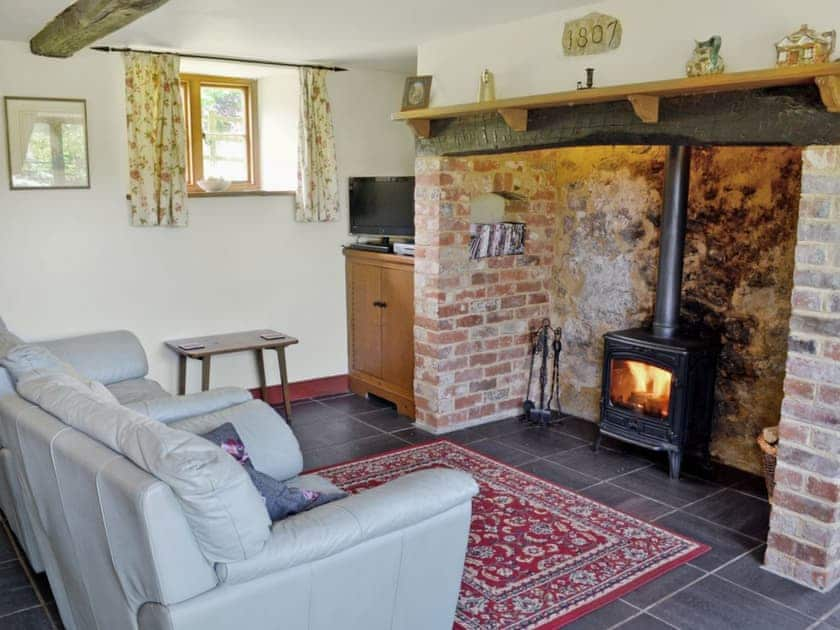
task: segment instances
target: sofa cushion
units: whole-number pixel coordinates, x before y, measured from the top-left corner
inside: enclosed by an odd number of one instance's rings
[[[4,327],[0,327],[0,358],[4,357],[15,347],[24,343],[21,339],[9,331]]]
[[[236,387],[223,387],[207,391],[178,396],[166,396],[135,401],[123,404],[140,413],[156,420],[168,423],[179,420],[226,409],[233,406],[254,400],[253,396],[245,389]]]
[[[244,562],[215,565],[221,583],[235,584],[257,579],[266,575],[332,556],[361,543],[412,526],[469,502],[478,493],[478,486],[467,472],[445,468],[432,468],[412,472],[383,484],[327,505],[298,514],[277,522],[272,527],[272,535],[263,552]]]
[[[117,404],[116,398],[100,383],[86,378],[81,375],[70,365],[60,360],[47,349],[33,344],[22,344],[11,350],[0,362],[9,373],[18,388],[24,380],[41,378],[52,375],[65,375],[77,381],[100,402]]]
[[[173,422],[169,426],[197,434],[204,434],[226,423],[231,423],[236,429],[246,447],[256,469],[277,479],[286,480],[299,474],[303,467],[303,460],[298,441],[284,419],[272,408],[260,399],[251,401],[211,413]]]
[[[170,486],[178,499],[204,556],[211,562],[229,562],[248,558],[259,552],[269,537],[270,520],[262,499],[245,471],[220,448],[190,433],[173,429],[164,424],[145,417],[116,403],[107,403],[93,395],[89,388],[76,379],[65,374],[48,374],[33,378],[24,378],[18,384],[18,394],[83,433],[125,456],[135,464]]]
[[[148,364],[145,352],[137,337],[129,331],[113,331],[47,341],[40,344],[48,349],[61,359],[71,364],[81,373],[87,377],[107,385],[127,380],[146,377],[148,370]]]
[[[121,404],[128,405],[148,400],[163,398],[170,396],[157,381],[145,378],[135,378],[107,385],[108,389],[112,392]]]
[[[257,489],[263,497],[271,520],[276,521],[289,516],[347,496],[347,493],[337,489],[327,492],[300,486],[289,485],[262,472],[255,468],[239,435],[232,423],[227,423],[201,436],[220,447],[243,466]]]

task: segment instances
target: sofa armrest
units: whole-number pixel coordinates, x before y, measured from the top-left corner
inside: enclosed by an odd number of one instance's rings
[[[385,484],[290,517],[273,524],[270,538],[261,552],[244,561],[215,565],[220,582],[241,583],[273,573],[326,558],[364,542],[422,522],[470,501],[478,493],[478,486],[469,474],[451,469],[433,468],[408,474]]]
[[[253,396],[245,389],[234,387],[225,387],[181,396],[169,396],[130,403],[124,406],[161,422],[167,423],[218,411],[253,400]]]
[[[35,343],[48,349],[60,359],[68,363],[86,377],[106,385],[146,376],[148,372],[147,356],[137,337],[129,331],[114,331]]]
[[[248,397],[250,401],[217,411],[181,420],[171,422],[168,426],[200,435],[208,432],[226,423],[233,424],[242,440],[256,469],[277,479],[284,480],[297,476],[302,471],[303,461],[298,442],[285,420],[265,402]]]

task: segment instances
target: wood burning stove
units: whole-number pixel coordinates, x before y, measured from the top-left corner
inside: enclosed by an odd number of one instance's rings
[[[665,200],[662,217],[656,303],[653,326],[649,329],[633,329],[605,334],[600,428],[595,443],[596,451],[603,435],[669,454],[670,478],[679,478],[684,452],[689,451],[699,454],[708,466],[718,344],[701,335],[686,335],[679,330],[679,316],[689,180],[690,147],[675,146],[670,148],[665,175]]]

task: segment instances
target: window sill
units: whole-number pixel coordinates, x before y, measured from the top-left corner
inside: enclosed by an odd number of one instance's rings
[[[253,190],[251,191],[235,191],[213,192],[197,191],[188,193],[188,198],[220,197],[232,197],[255,196],[293,196],[297,193],[294,191],[273,191]]]

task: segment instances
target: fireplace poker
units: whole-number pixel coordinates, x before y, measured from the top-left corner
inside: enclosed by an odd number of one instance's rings
[[[548,375],[549,334],[552,329],[548,319],[543,321],[538,333],[538,341],[539,349],[542,355],[541,360],[539,379],[540,389],[539,407],[532,409],[529,415],[529,420],[545,425],[551,420],[551,411],[545,407],[546,399],[546,388],[549,384]]]
[[[562,343],[561,339],[562,331],[560,327],[556,327],[553,332],[552,351],[553,349],[553,364],[551,388],[551,393],[547,405],[547,407],[550,413],[553,400],[557,406],[558,418],[561,413],[559,395],[559,360],[562,349]]]
[[[539,335],[538,331],[532,332],[531,355],[528,383],[526,394],[526,399],[523,404],[524,416],[527,421],[530,417],[531,412],[536,406],[533,400],[531,400],[531,393],[532,381],[535,359],[536,358]]]

